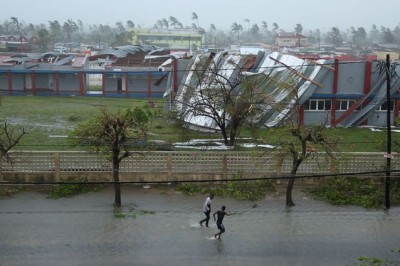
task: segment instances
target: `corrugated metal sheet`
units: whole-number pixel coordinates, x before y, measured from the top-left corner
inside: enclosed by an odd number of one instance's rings
[[[265,78],[259,79],[257,87],[267,94],[271,99],[272,104],[266,103],[263,107],[263,112],[259,113],[257,117],[253,118],[253,122],[262,124],[266,127],[271,127],[279,125],[290,113],[296,101],[296,97],[288,89],[279,85],[289,82],[298,88],[298,95],[300,103],[304,103],[319,86],[329,71],[329,67],[323,67],[323,65],[332,65],[334,61],[320,60],[315,63],[311,63],[297,57],[276,52],[270,53],[265,53],[261,52],[251,58],[245,55],[221,53],[216,54],[213,58],[211,54],[203,55],[198,55],[194,58],[182,83],[178,90],[175,100],[175,108],[185,114],[184,121],[189,124],[203,128],[218,129],[212,118],[196,115],[190,110],[185,110],[185,102],[192,102],[200,99],[198,95],[202,87],[197,84],[201,84],[209,89],[217,87],[219,82],[225,82],[232,81],[239,78],[239,75],[258,75]],[[200,69],[204,68],[204,64],[208,64],[200,83],[199,76],[194,74]],[[241,68],[245,65],[250,66],[249,62],[252,62],[251,69],[244,70]],[[218,71],[216,75],[209,69],[213,67]],[[281,107],[279,110],[275,107],[279,104]]]

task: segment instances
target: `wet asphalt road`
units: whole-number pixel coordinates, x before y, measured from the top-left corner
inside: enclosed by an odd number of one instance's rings
[[[45,193],[29,191],[17,194],[10,198],[0,198],[0,265],[154,265],[209,265],[351,265],[357,262],[357,258],[363,256],[380,258],[400,262],[400,253],[391,251],[400,248],[400,208],[393,208],[388,211],[382,210],[367,210],[357,207],[336,207],[322,202],[309,199],[299,192],[294,197],[296,206],[289,209],[285,208],[283,195],[269,197],[256,203],[252,202],[215,197],[212,206],[214,211],[224,204],[233,215],[226,217],[224,221],[226,232],[219,241],[212,237],[218,231],[214,222],[207,228],[198,226],[198,221],[203,218],[202,207],[205,195],[186,196],[172,189],[162,188],[145,189],[134,187],[122,187],[123,212],[126,217],[120,218],[114,216],[113,209],[114,191],[111,186],[100,192],[94,192],[63,199],[47,199]]]

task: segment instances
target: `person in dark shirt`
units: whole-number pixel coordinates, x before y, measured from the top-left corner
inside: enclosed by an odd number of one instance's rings
[[[220,238],[223,233],[225,232],[225,228],[223,224],[222,223],[225,216],[225,215],[229,216],[229,214],[225,212],[226,207],[224,206],[222,206],[221,210],[219,210],[213,214],[214,221],[216,221],[217,227],[220,230],[219,233],[215,234],[215,238]],[[216,216],[217,214],[217,218],[216,220]]]

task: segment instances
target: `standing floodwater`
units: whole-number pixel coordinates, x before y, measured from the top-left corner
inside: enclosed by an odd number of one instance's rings
[[[103,191],[56,200],[46,199],[46,195],[38,192],[22,192],[10,198],[0,199],[0,265],[153,265],[291,265],[349,265],[357,262],[357,258],[363,256],[399,261],[400,253],[392,252],[393,249],[400,249],[400,208],[393,208],[388,211],[380,210],[367,210],[356,207],[335,207],[325,203],[309,199],[299,193],[294,195],[296,206],[288,209],[284,207],[284,197],[269,198],[256,202],[240,201],[227,198],[215,197],[213,201],[214,211],[225,204],[230,215],[224,222],[226,230],[221,239],[214,239],[214,235],[218,230],[212,218],[209,227],[200,227],[199,221],[205,217],[202,211],[204,195],[186,196],[171,189],[146,189],[131,187],[122,187],[122,195],[123,209],[125,217],[119,218],[113,212],[113,188],[109,187]]]

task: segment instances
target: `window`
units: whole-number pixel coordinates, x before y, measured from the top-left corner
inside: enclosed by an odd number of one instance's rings
[[[387,111],[387,102],[386,102],[382,104],[377,110],[380,111]],[[390,110],[393,111],[394,109],[394,102],[392,101],[390,101]]]
[[[316,111],[325,110],[331,110],[331,100],[325,99],[313,99],[305,102],[304,106],[304,110]]]
[[[351,108],[352,105],[356,103],[356,100],[342,99],[343,100],[338,100],[337,99],[336,110],[341,111],[345,111]],[[355,109],[356,110],[361,110],[362,108],[362,104]]]

